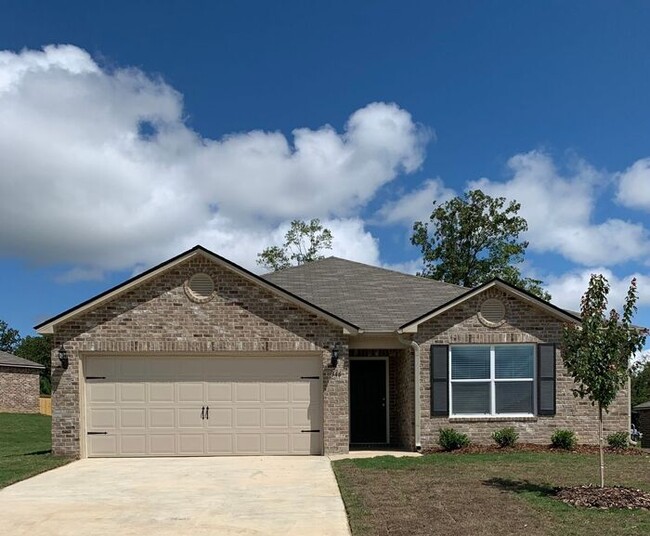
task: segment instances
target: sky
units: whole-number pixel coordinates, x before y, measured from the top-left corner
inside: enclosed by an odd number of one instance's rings
[[[420,251],[409,242],[414,220],[427,221],[434,205],[474,188],[518,201],[529,226],[524,274],[543,280],[556,305],[577,310],[591,273],[604,273],[612,285],[610,304],[619,308],[631,279],[637,277],[640,297],[636,323],[650,327],[650,34],[650,2],[585,1],[327,2],[181,1],[39,2],[3,1],[0,37],[0,319],[29,336],[34,325],[198,243],[257,273],[256,254],[268,245],[281,243],[291,219],[320,218],[334,235],[332,255],[414,274],[420,268]]]

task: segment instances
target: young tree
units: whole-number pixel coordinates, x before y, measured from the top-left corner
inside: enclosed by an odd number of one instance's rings
[[[475,287],[495,277],[498,277],[547,301],[552,297],[542,288],[542,281],[523,277],[517,265],[523,262],[528,242],[519,240],[519,235],[528,229],[526,220],[517,214],[521,205],[514,200],[507,204],[504,197],[493,198],[479,190],[472,190],[439,206],[435,200],[429,224],[418,221],[414,223],[411,243],[421,248],[424,267],[423,272],[418,275],[468,287]]]
[[[7,323],[0,319],[0,351],[4,351],[10,353],[14,353],[19,344],[21,339],[18,330],[9,327]]]
[[[257,263],[270,270],[276,271],[295,265],[299,265],[317,260],[323,259],[322,250],[331,249],[333,237],[330,230],[323,227],[319,219],[312,219],[311,221],[293,220],[289,230],[285,235],[285,243],[281,246],[271,246],[266,248],[258,254]]]
[[[632,326],[632,318],[635,312],[638,295],[635,278],[631,282],[621,315],[613,308],[606,317],[607,299],[610,288],[608,281],[603,275],[592,273],[588,288],[581,300],[581,325],[567,324],[564,329],[563,346],[563,360],[568,372],[573,378],[576,386],[573,390],[574,395],[583,398],[587,397],[593,405],[598,407],[600,463],[600,486],[604,488],[603,411],[608,411],[618,392],[628,383],[630,362],[634,353],[642,349],[646,338],[646,331]]]
[[[40,380],[40,392],[43,394],[51,394],[51,359],[52,339],[50,335],[40,336],[30,336],[24,337],[15,351],[15,355],[34,361],[46,367],[41,371]]]

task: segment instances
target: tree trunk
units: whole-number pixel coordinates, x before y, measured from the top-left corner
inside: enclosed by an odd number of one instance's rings
[[[600,468],[600,486],[602,489],[605,485],[604,481],[605,475],[604,451],[603,444],[603,412],[602,405],[599,404],[598,408],[599,410],[599,446]]]

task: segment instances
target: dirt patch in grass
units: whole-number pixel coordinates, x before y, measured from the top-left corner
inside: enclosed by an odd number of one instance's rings
[[[557,500],[558,489],[597,483],[598,475],[598,457],[579,453],[565,454],[519,450],[506,451],[499,449],[495,452],[435,454],[414,458],[394,458],[387,456],[370,459],[341,460],[333,464],[349,516],[353,535],[427,535],[441,533],[447,535],[543,535],[582,536],[600,534],[634,536],[650,532],[650,510],[604,510],[574,507]],[[610,455],[606,458],[608,483],[649,491],[650,458]]]
[[[650,493],[644,491],[639,489],[633,489],[621,487],[606,487],[602,488],[592,485],[586,485],[559,489],[556,494],[557,498],[563,502],[572,506],[603,509],[617,508],[618,509],[645,509],[650,510]]]

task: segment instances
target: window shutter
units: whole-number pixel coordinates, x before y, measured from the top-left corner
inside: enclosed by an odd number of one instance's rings
[[[449,345],[432,345],[430,351],[430,379],[431,391],[430,395],[431,401],[431,416],[449,416]]]
[[[538,415],[555,415],[556,411],[556,377],[555,354],[555,344],[538,344],[537,375]]]

